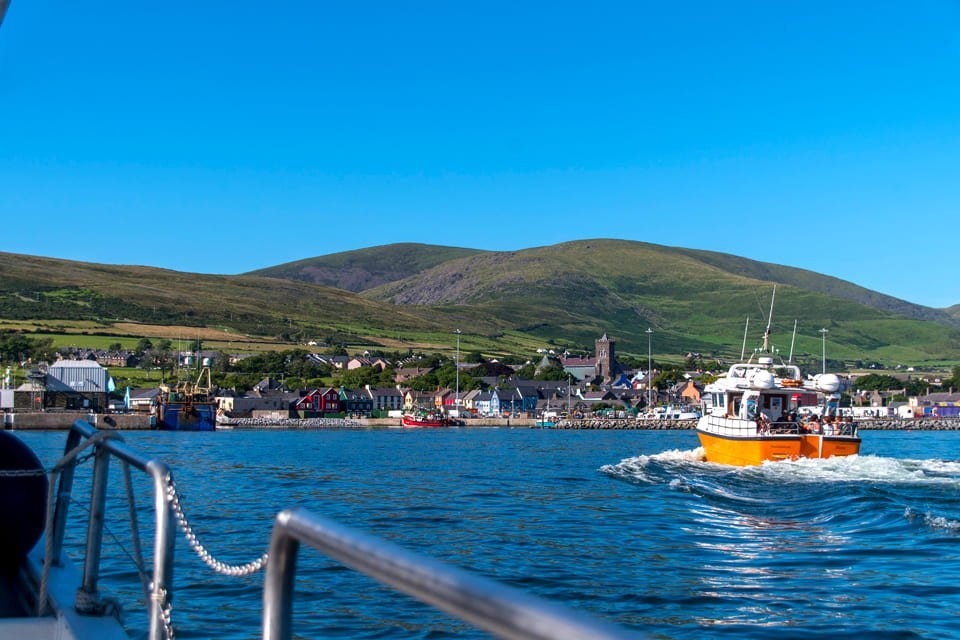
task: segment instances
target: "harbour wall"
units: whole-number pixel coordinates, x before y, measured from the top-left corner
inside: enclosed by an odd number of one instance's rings
[[[29,412],[7,413],[0,415],[4,430],[68,430],[76,420],[89,420],[96,428],[106,430],[148,430],[154,428],[155,417],[145,414],[128,413],[124,414],[101,414],[84,412],[56,411],[57,412]]]

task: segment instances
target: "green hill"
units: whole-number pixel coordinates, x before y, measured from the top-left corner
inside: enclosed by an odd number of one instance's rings
[[[103,265],[5,253],[0,253],[0,318],[9,320],[42,319],[116,321],[129,320],[143,323],[222,327],[249,334],[274,336],[284,334],[348,331],[352,333],[445,330],[441,325],[390,304],[362,298],[351,292],[326,286],[254,276],[228,276],[185,273],[148,267]]]
[[[291,342],[319,336],[350,344],[380,344],[394,348],[450,349],[455,328],[464,330],[463,349],[530,354],[538,346],[589,347],[604,332],[617,339],[620,351],[645,354],[650,327],[654,353],[679,355],[690,351],[723,357],[739,356],[747,317],[750,321],[748,348],[756,345],[765,324],[774,282],[778,285],[772,328],[774,341],[787,354],[795,319],[798,323],[795,352],[816,359],[822,349],[820,329],[826,327],[829,357],[914,364],[960,362],[960,319],[953,310],[937,310],[901,301],[828,276],[721,254],[617,240],[588,240],[511,252],[488,252],[421,245],[389,245],[306,260],[239,276],[190,274],[139,266],[110,266],[0,253],[0,320],[132,321],[158,325],[201,326]],[[301,280],[305,272],[361,290],[363,294]]]
[[[410,243],[398,243],[306,259],[254,271],[248,274],[309,282],[327,285],[355,292],[359,292],[412,276],[444,262],[480,253],[479,250]]]
[[[797,351],[816,353],[820,346],[819,328],[828,328],[834,356],[855,359],[902,359],[911,354],[920,358],[955,357],[960,353],[960,331],[945,313],[896,300],[841,281],[802,270],[758,263],[734,257],[620,240],[587,240],[515,252],[487,253],[444,263],[412,277],[367,291],[364,296],[401,305],[426,305],[440,314],[449,309],[466,308],[542,338],[566,337],[585,344],[604,331],[617,334],[623,348],[645,351],[648,326],[654,328],[661,350],[739,353],[746,317],[751,317],[758,334],[764,323],[774,282],[779,283],[773,330],[781,332],[779,343],[789,349],[794,318],[798,321]]]

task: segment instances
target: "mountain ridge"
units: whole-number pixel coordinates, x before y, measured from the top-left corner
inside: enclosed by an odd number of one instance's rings
[[[286,337],[325,335],[350,343],[404,344],[403,336],[419,336],[420,342],[450,347],[454,328],[473,335],[474,348],[509,350],[532,344],[588,347],[602,332],[617,336],[622,350],[646,353],[649,327],[654,329],[659,352],[739,353],[746,319],[755,327],[764,325],[774,281],[778,284],[773,326],[782,344],[790,344],[793,320],[798,318],[797,353],[820,354],[821,328],[828,328],[832,352],[847,359],[934,360],[960,358],[960,318],[948,313],[899,300],[829,276],[724,254],[613,239],[594,239],[506,252],[497,252],[404,243],[323,256],[324,277],[342,278],[365,288],[360,293],[297,279],[299,268],[316,264],[307,259],[239,275],[191,274],[151,267],[96,264],[0,253],[0,318],[131,319],[138,322],[224,327],[253,334]],[[344,265],[344,274],[336,273],[336,265]]]
[[[483,252],[481,250],[414,243],[397,243],[313,257],[251,271],[244,274],[298,280],[331,286],[355,292],[359,292],[409,276],[446,261]]]

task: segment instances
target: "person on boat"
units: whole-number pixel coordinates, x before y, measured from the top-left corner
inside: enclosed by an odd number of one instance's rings
[[[834,418],[828,414],[823,418],[822,431],[823,435],[834,435],[835,431],[834,422]]]
[[[771,420],[766,414],[762,412],[758,412],[756,420],[757,424],[758,433],[762,434],[766,434],[770,432],[771,428]]]

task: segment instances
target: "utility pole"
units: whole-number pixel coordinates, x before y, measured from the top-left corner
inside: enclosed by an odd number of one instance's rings
[[[457,336],[456,361],[455,360],[456,370],[456,382],[455,403],[455,407],[457,411],[457,418],[460,418],[460,411],[459,407],[460,403],[459,398],[459,366],[461,330],[457,329],[455,332]]]
[[[648,338],[648,362],[647,385],[647,411],[650,411],[651,399],[652,373],[652,329],[648,327],[646,331]]]

